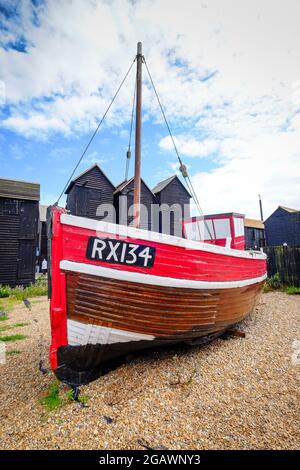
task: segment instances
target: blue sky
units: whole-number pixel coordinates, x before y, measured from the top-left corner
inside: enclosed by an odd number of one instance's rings
[[[138,40],[143,41],[145,56],[168,116],[180,153],[188,168],[204,212],[239,211],[253,217],[259,217],[257,194],[262,195],[266,216],[280,204],[300,209],[300,89],[299,30],[297,22],[300,12],[299,2],[289,0],[285,3],[270,0],[237,3],[232,0],[201,2],[190,0],[188,10],[185,2],[180,0],[101,1],[81,0],[55,2],[22,0],[18,1],[0,2],[0,176],[40,182],[43,203],[54,202],[133,58]],[[124,178],[126,149],[128,144],[134,75],[132,71],[103,126],[90,147],[78,171],[82,171],[97,162],[116,185]],[[177,160],[148,80],[144,74],[143,152],[142,175],[150,187],[177,171]]]
[[[38,182],[41,184],[41,202],[47,204],[55,202],[87,144],[92,132],[83,133],[78,135],[61,136],[60,134],[54,133],[42,139],[36,137],[28,138],[4,128],[1,132],[2,143],[1,148],[1,176]],[[126,157],[129,141],[130,120],[121,126],[116,128],[103,125],[97,134],[84,157],[75,175],[80,173],[90,166],[96,163],[100,166],[115,185],[124,180]],[[157,182],[173,174],[177,169],[177,157],[175,152],[165,152],[159,146],[159,142],[166,134],[166,127],[164,123],[156,123],[147,119],[143,124],[142,171],[143,177],[150,188],[155,186]],[[129,170],[129,176],[133,176],[134,168],[134,127],[133,129],[131,148],[131,158]],[[206,170],[214,166],[213,161],[207,160],[203,162],[196,161],[195,170],[199,169]]]

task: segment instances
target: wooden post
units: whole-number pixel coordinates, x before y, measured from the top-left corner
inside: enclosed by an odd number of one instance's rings
[[[134,227],[139,228],[140,226],[140,205],[141,183],[141,144],[142,122],[142,60],[143,62],[142,53],[142,43],[138,41],[137,48],[137,59],[136,82],[136,116],[135,139],[135,163],[134,186],[134,213],[133,215],[134,219],[133,221]]]
[[[257,196],[259,196],[259,200],[260,214],[261,221],[263,222],[263,213],[262,202],[260,194]]]

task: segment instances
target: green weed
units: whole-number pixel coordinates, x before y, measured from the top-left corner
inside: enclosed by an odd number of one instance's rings
[[[57,409],[61,407],[63,403],[63,401],[61,397],[60,399],[59,392],[59,383],[60,382],[56,381],[49,386],[48,391],[46,396],[40,399],[40,403],[44,406],[45,406],[48,411],[52,411]]]
[[[10,356],[11,355],[17,355],[21,353],[21,351],[17,350],[12,350],[5,353]]]
[[[18,340],[22,340],[27,338],[27,336],[22,334],[14,334],[16,335],[4,336],[0,337],[0,341],[9,342],[13,342]]]
[[[14,329],[12,328],[24,327],[30,324],[28,323],[16,323],[12,325],[0,325],[0,333],[7,330]]]
[[[25,287],[23,286],[17,286],[13,288],[9,286],[0,285],[0,298],[7,298],[9,297],[16,300],[21,300],[21,301],[25,298],[35,297],[38,296],[47,295],[48,291],[47,278],[42,276],[37,279],[35,283]]]
[[[295,286],[290,286],[286,288],[285,291],[288,295],[300,295],[300,288]]]
[[[265,293],[273,290],[277,290],[281,288],[282,288],[282,281],[281,281],[279,273],[276,273],[276,274],[267,278],[264,284],[263,288],[263,292]]]
[[[66,392],[65,396],[68,402],[73,402],[74,400],[74,390],[71,389]],[[84,395],[79,395],[77,399],[78,402],[84,405],[86,405],[89,399],[89,397]]]
[[[48,411],[53,411],[68,403],[74,402],[74,390],[69,389],[61,398],[59,394],[60,388],[60,381],[56,381],[50,385],[48,391],[47,395],[41,399],[40,398],[40,403],[45,406]],[[81,404],[85,405],[87,403],[89,398],[87,396],[79,395],[78,400]]]
[[[6,286],[4,286],[0,285],[0,298],[4,298],[9,297],[10,293],[9,288]]]

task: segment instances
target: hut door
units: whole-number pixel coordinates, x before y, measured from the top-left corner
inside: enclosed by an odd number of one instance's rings
[[[16,283],[22,284],[28,282],[33,282],[34,275],[35,269],[35,240],[28,240],[22,239],[24,240],[19,240],[19,253],[18,258],[17,281]]]
[[[88,196],[88,188],[82,187],[78,187],[77,192],[78,190],[76,201],[75,215],[80,216],[86,217],[87,216]]]
[[[17,265],[17,275],[16,284],[26,284],[34,281],[37,235],[38,211],[38,204],[30,201],[23,201],[20,206],[20,216],[19,243]]]
[[[98,207],[101,203],[101,191],[97,189],[89,189],[88,198],[88,207],[87,216],[91,218],[97,218],[97,211]]]

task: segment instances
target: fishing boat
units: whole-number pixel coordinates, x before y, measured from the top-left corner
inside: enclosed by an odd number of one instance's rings
[[[105,364],[134,351],[184,342],[195,344],[216,337],[249,315],[253,309],[266,276],[266,255],[260,251],[245,251],[243,239],[243,215],[234,213],[203,217],[193,217],[183,221],[185,238],[139,229],[140,217],[142,98],[142,67],[144,60],[141,43],[138,43],[136,80],[135,172],[134,177],[134,211],[133,226],[128,226],[71,215],[57,205],[51,207],[48,214],[49,282],[51,333],[50,360],[51,366],[58,378],[68,384],[79,385],[98,378]],[[183,177],[187,171],[183,166]]]

